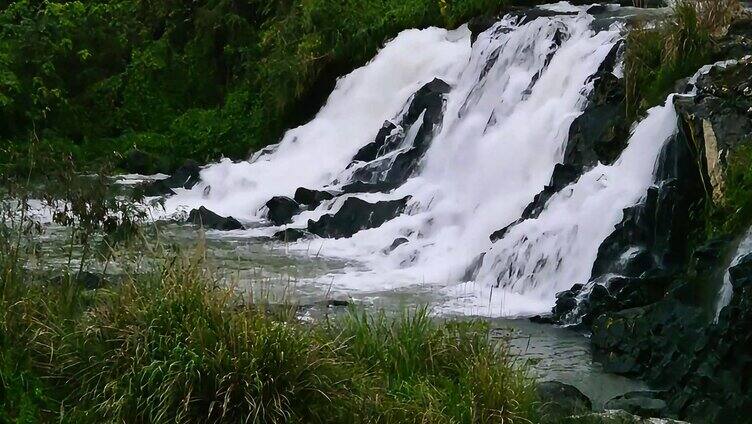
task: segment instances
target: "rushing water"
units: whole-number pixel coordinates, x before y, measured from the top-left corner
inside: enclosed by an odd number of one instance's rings
[[[494,244],[488,235],[518,220],[524,209],[550,180],[555,165],[562,161],[571,123],[583,110],[593,83],[592,77],[624,34],[619,23],[595,30],[594,17],[584,12],[586,8],[559,4],[548,9],[579,13],[525,20],[509,15],[483,33],[471,45],[467,28],[450,31],[435,28],[405,31],[388,43],[370,63],[341,79],[325,105],[311,122],[287,132],[280,143],[256,154],[251,161],[235,163],[226,160],[203,169],[200,184],[166,200],[167,215],[181,214],[201,204],[220,214],[238,218],[252,229],[229,233],[228,238],[268,236],[281,228],[266,223],[264,203],[275,195],[292,196],[297,188],[340,190],[358,170],[381,163],[393,164],[395,155],[416,143],[416,126],[405,128],[406,136],[396,150],[369,163],[351,162],[358,149],[372,141],[385,121],[400,122],[415,90],[437,77],[452,86],[445,98],[443,116],[415,173],[391,192],[346,194],[297,215],[289,228],[305,228],[308,221],[337,211],[348,197],[355,196],[370,202],[411,197],[404,213],[376,228],[361,231],[349,238],[305,240],[283,246],[289,252],[335,258],[347,264],[344,269],[315,277],[319,284],[363,298],[379,292],[424,291],[436,293],[446,311],[506,316],[527,315],[548,311],[557,292],[588,279],[598,247],[622,217],[622,209],[638,202],[652,182],[656,159],[665,141],[674,133],[676,117],[672,105],[656,108],[637,125],[622,156],[612,166],[598,165],[549,200],[540,216],[521,222]],[[408,241],[389,252],[384,249],[401,236]],[[477,271],[466,281],[474,265]]]

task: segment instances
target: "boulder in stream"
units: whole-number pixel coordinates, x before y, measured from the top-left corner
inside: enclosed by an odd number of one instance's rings
[[[356,197],[347,198],[336,213],[324,215],[318,221],[308,220],[308,231],[321,237],[334,238],[350,237],[361,230],[379,227],[403,212],[409,199],[409,196],[401,199],[371,203]]]
[[[209,229],[214,229],[223,231],[238,230],[244,229],[243,225],[233,217],[224,217],[215,213],[203,206],[198,209],[193,209],[189,215],[188,221],[196,225]]]
[[[267,218],[275,225],[284,225],[292,222],[292,218],[301,211],[300,205],[294,200],[285,196],[275,196],[266,203],[266,207],[268,208]]]
[[[311,209],[314,209],[319,206],[322,201],[334,199],[335,195],[333,193],[326,191],[308,189],[300,186],[295,192],[293,200],[299,204],[307,206]]]

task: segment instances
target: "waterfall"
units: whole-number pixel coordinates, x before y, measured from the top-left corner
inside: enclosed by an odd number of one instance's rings
[[[308,239],[288,244],[290,249],[353,260],[358,264],[325,280],[340,289],[365,293],[421,285],[433,286],[450,300],[445,307],[466,312],[487,301],[497,306],[481,313],[515,315],[545,312],[552,306],[556,292],[588,280],[599,246],[621,219],[623,209],[638,202],[654,180],[653,173],[663,144],[676,132],[676,115],[671,101],[654,109],[633,130],[627,147],[612,165],[596,164],[547,200],[538,216],[521,219],[526,208],[551,180],[556,166],[563,161],[570,127],[586,106],[595,75],[623,38],[619,23],[598,31],[586,8],[561,4],[536,17],[508,15],[472,40],[466,26],[453,31],[434,28],[404,31],[388,43],[369,64],[340,79],[325,105],[311,122],[287,132],[279,143],[260,152],[247,162],[233,163],[228,160],[204,168],[201,183],[190,190],[177,189],[177,195],[166,200],[165,209],[172,214],[203,205],[220,214],[231,215],[248,224],[247,236],[269,236],[283,228],[303,228],[352,204],[347,200],[356,198],[368,203],[404,201],[397,216],[347,237]],[[268,225],[265,204],[273,196],[293,197],[298,187],[327,191],[334,195],[297,214],[286,227]],[[508,230],[493,242],[489,236],[505,226]],[[613,74],[621,77],[618,65]]]

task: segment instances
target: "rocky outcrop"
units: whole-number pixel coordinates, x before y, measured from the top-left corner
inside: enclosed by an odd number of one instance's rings
[[[624,210],[623,219],[599,248],[590,283],[576,285],[558,295],[551,319],[560,323],[576,324],[590,333],[595,355],[606,371],[639,377],[666,390],[659,393],[632,393],[611,401],[605,406],[647,416],[677,416],[695,423],[752,422],[752,368],[752,256],[745,258],[729,271],[734,289],[731,301],[714,324],[714,311],[720,276],[728,263],[729,237],[723,236],[699,242],[706,204],[723,204],[734,183],[729,177],[729,162],[735,153],[750,147],[752,133],[752,60],[747,59],[714,69],[694,82],[695,96],[677,96],[674,101],[679,118],[677,135],[665,145],[656,168],[656,181],[639,204]],[[565,163],[577,166],[607,160],[609,156],[592,148],[593,144],[580,137],[566,155]],[[732,26],[736,34],[746,30]],[[735,48],[745,47],[736,40]]]
[[[714,68],[706,75],[700,76],[695,86],[698,93],[693,97],[677,98],[675,103],[682,125],[682,130],[687,139],[700,154],[701,164],[706,171],[708,184],[712,192],[713,201],[722,203],[726,186],[726,171],[728,154],[750,139],[752,132],[752,117],[749,112],[752,108],[752,59],[748,58],[735,65]]]
[[[238,230],[244,229],[243,225],[233,217],[223,217],[213,212],[205,207],[202,206],[198,209],[194,209],[189,213],[188,222],[201,227],[209,229],[214,229],[223,231]]]
[[[308,231],[321,237],[334,238],[350,237],[361,230],[375,228],[392,219],[404,211],[409,197],[396,200],[371,203],[355,197],[347,198],[336,213],[324,215],[318,221],[308,220]]]

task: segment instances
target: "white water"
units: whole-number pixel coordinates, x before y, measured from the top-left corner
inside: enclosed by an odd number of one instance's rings
[[[452,85],[442,124],[422,162],[419,172],[394,192],[356,195],[368,201],[411,197],[406,213],[375,229],[364,230],[347,239],[318,239],[293,244],[289,248],[359,261],[359,265],[342,274],[327,276],[326,281],[341,290],[364,293],[421,285],[432,286],[452,300],[446,308],[489,315],[517,315],[544,312],[552,306],[555,293],[588,279],[598,246],[621,220],[623,208],[637,203],[652,183],[656,160],[663,145],[676,129],[676,115],[671,105],[655,108],[636,128],[622,157],[611,166],[598,165],[550,200],[541,216],[513,227],[505,237],[492,245],[488,235],[518,219],[525,207],[549,181],[555,164],[562,160],[570,124],[582,111],[592,84],[589,80],[621,35],[617,28],[596,33],[589,28],[593,18],[583,13],[576,16],[541,18],[521,26],[508,17],[485,33],[470,47],[468,30],[449,31],[434,29],[405,31],[387,45],[371,63],[340,80],[324,108],[310,123],[288,132],[277,146],[247,162],[233,164],[226,160],[203,170],[202,183],[192,190],[182,190],[165,204],[169,213],[205,205],[216,212],[250,222],[263,221],[263,204],[274,195],[292,196],[296,188],[334,188],[353,171],[345,169],[358,149],[372,140],[385,120],[396,118],[413,92],[437,76]],[[290,227],[304,227],[308,219],[336,211],[345,200],[341,198],[299,215]],[[462,282],[462,277],[481,254],[486,254],[474,282]],[[396,237],[407,237],[409,241],[388,254],[382,252]],[[279,228],[247,230],[247,235],[269,235]],[[536,74],[541,75],[530,92],[525,92]],[[558,33],[565,35],[560,46],[552,42]],[[498,59],[484,72],[490,57],[498,53]]]

